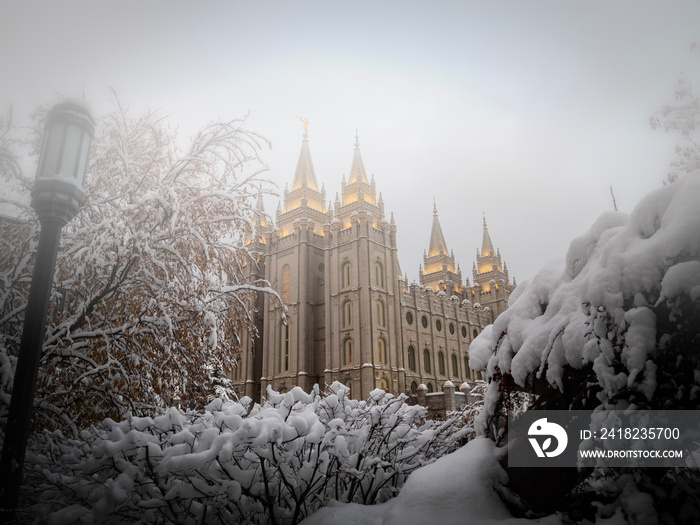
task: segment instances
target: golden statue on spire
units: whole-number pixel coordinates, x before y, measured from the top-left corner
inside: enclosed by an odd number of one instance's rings
[[[304,117],[297,117],[302,121],[304,132],[306,135],[308,132],[308,122],[309,124],[308,118]]]

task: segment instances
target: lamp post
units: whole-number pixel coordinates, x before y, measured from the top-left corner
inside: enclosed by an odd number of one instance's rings
[[[46,325],[46,320],[61,230],[78,212],[84,200],[83,184],[91,141],[94,134],[94,120],[87,109],[79,102],[64,102],[53,107],[47,116],[44,139],[35,183],[31,193],[31,204],[38,216],[41,226],[40,235],[24,322],[0,464],[0,517],[9,520],[13,519],[18,502],[26,446],[29,433],[32,408]]]

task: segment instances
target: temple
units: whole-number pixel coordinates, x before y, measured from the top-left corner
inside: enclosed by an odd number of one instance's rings
[[[463,282],[461,270],[447,244],[434,203],[430,238],[419,273],[419,283],[410,284],[399,266],[396,238],[397,226],[392,213],[387,219],[381,194],[377,194],[375,179],[367,176],[357,135],[348,177],[342,176],[340,192],[332,204],[326,201],[325,188],[318,185],[305,126],[299,157],[290,188],[286,187],[274,221],[268,220],[259,198],[255,234],[250,237],[248,247],[257,262],[246,265],[249,279],[265,279],[278,291],[285,306],[262,292],[256,296],[254,312],[257,334],[243,333],[233,381],[236,392],[259,401],[268,386],[283,392],[298,385],[308,392],[316,382],[322,387],[338,380],[350,388],[351,397],[366,398],[373,389],[381,388],[393,393],[414,391],[423,383],[433,393],[448,380],[458,384],[475,380],[469,366],[469,343],[508,306],[508,298],[514,287],[499,251],[495,251],[484,219],[482,245],[474,263],[472,280]]]

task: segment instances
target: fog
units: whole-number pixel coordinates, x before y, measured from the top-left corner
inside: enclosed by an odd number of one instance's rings
[[[109,112],[114,91],[134,115],[150,107],[169,117],[184,139],[210,120],[248,115],[248,127],[272,140],[272,149],[262,153],[280,192],[293,178],[303,130],[298,116],[309,118],[309,140],[317,177],[332,201],[350,167],[357,129],[364,161],[398,226],[399,257],[402,269],[414,281],[429,241],[434,198],[447,243],[468,278],[482,232],[482,212],[486,215],[491,236],[518,282],[530,277],[551,258],[563,256],[571,239],[584,232],[601,212],[612,209],[611,185],[620,210],[629,212],[643,195],[662,184],[679,137],[649,128],[649,117],[672,98],[681,71],[700,84],[700,57],[689,50],[692,42],[699,39],[700,5],[689,2],[501,2],[491,5],[484,2],[304,2],[234,3],[212,2],[31,2],[4,1],[0,21],[0,105],[12,104],[17,119],[26,119],[38,104],[53,104],[65,97],[84,97],[97,116]],[[278,198],[267,197],[266,209],[274,214]]]

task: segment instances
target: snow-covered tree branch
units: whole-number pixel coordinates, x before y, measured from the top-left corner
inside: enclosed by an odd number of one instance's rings
[[[524,408],[517,398],[525,390],[534,402],[529,409],[609,411],[618,410],[698,410],[700,406],[700,244],[700,169],[646,196],[630,215],[611,211],[600,216],[586,233],[572,241],[565,259],[552,262],[541,270],[530,283],[521,283],[507,310],[471,343],[470,365],[486,372],[490,382],[482,411],[475,421],[476,430],[500,442],[506,434],[508,410]],[[585,514],[571,514],[571,522],[608,518],[619,509],[625,514],[639,511],[653,523],[684,523],[683,515],[696,517],[700,509],[700,481],[695,468],[681,469],[645,469],[599,468],[591,473],[582,472],[577,490],[558,481],[557,489],[569,490],[570,512],[580,512],[582,494],[597,492],[596,502],[603,492],[611,503],[607,508],[590,505]],[[664,516],[656,509],[670,509]]]
[[[662,128],[667,132],[675,132],[681,134],[681,141],[676,146],[676,157],[672,162],[668,177],[669,182],[675,181],[680,176],[695,169],[700,168],[700,140],[697,134],[700,117],[700,100],[693,89],[692,83],[687,74],[683,73],[680,77],[674,93],[674,102],[666,105],[650,117],[650,124],[653,129]],[[691,49],[700,55],[699,46],[695,43],[691,45]]]
[[[310,395],[295,387],[284,395],[268,389],[266,402],[261,406],[246,398],[226,403],[216,399],[200,412],[184,412],[173,407],[156,417],[130,417],[119,422],[108,419],[82,433],[81,439],[64,438],[59,432],[45,432],[30,453],[33,506],[30,511],[44,521],[68,522],[77,521],[108,523],[202,523],[295,524],[332,500],[368,504],[384,502],[394,497],[411,473],[457,448],[469,431],[459,413],[444,422],[425,420],[427,408],[407,405],[405,396],[394,397],[380,389],[372,392],[367,402],[347,399],[347,388],[336,381],[323,396],[316,385]]]
[[[234,355],[238,342],[238,331],[251,328],[249,296],[260,291],[274,293],[265,282],[246,282],[244,267],[255,263],[244,245],[255,226],[255,198],[269,183],[261,177],[266,169],[258,154],[267,141],[245,129],[245,119],[211,123],[201,130],[181,152],[176,134],[155,111],[134,118],[117,102],[115,111],[99,120],[85,184],[86,201],[79,215],[63,229],[37,394],[37,407],[58,426],[64,426],[62,414],[67,413],[78,429],[107,416],[117,418],[171,405],[176,399],[191,406],[205,404],[212,387],[214,370],[224,375],[235,365]],[[3,360],[2,405],[8,402],[11,375],[4,365],[12,363],[17,351],[35,252],[38,226],[30,209],[6,226],[1,242],[0,269],[1,326],[0,351]],[[9,180],[24,181],[14,144],[6,140],[9,117],[2,121],[0,144],[2,177]],[[29,156],[37,152],[34,139]]]

